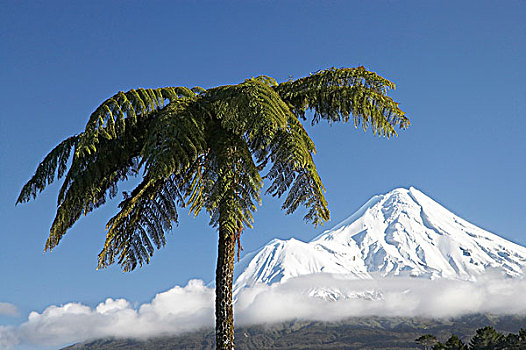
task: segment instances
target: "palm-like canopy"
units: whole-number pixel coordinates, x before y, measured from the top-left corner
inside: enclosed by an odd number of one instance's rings
[[[395,127],[406,128],[410,123],[394,100],[387,95],[388,89],[394,89],[394,83],[360,67],[324,70],[303,78],[278,84],[274,79],[264,76],[248,79],[240,84],[221,86],[207,90],[200,88],[170,87],[119,92],[100,105],[91,116],[84,131],[65,140],[49,153],[37,169],[35,174],[23,188],[17,202],[24,202],[33,198],[57,177],[66,177],[58,195],[58,210],[44,249],[51,250],[56,246],[69,228],[80,218],[116,195],[118,182],[142,174],[142,181],[119,205],[120,210],[107,224],[107,238],[99,257],[99,267],[105,267],[117,261],[126,272],[149,262],[154,250],[165,245],[165,233],[171,230],[178,217],[177,208],[187,206],[196,216],[204,207],[210,216],[210,224],[218,229],[220,249],[218,263],[218,274],[231,276],[218,276],[217,288],[226,283],[231,291],[220,298],[231,298],[232,271],[228,266],[233,265],[235,243],[244,229],[251,226],[256,205],[260,200],[263,178],[271,182],[266,193],[279,197],[284,196],[283,209],[290,214],[302,205],[307,209],[305,219],[316,226],[330,219],[323,187],[312,157],[317,150],[300,122],[307,119],[306,110],[313,110],[312,124],[324,119],[331,123],[352,121],[356,127],[371,128],[375,134],[388,137],[396,134]],[[218,347],[233,348],[233,338],[218,338]],[[228,265],[225,271],[222,264]]]

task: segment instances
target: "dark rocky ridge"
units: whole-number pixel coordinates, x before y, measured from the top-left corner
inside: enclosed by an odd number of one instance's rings
[[[463,340],[467,340],[475,333],[476,329],[486,326],[491,326],[503,333],[516,332],[521,328],[526,328],[526,316],[505,316],[483,315],[477,314],[450,320],[435,320],[423,318],[381,317],[371,317],[355,318],[338,322],[294,321],[271,325],[262,325],[246,327],[238,327],[236,331],[236,348],[241,350],[248,349],[260,350],[271,349],[321,349],[325,350],[348,349],[371,349],[398,350],[421,349],[413,340],[424,334],[434,334],[439,340],[444,341],[453,333],[457,335]],[[61,349],[66,350],[183,350],[197,349],[214,350],[214,337],[213,329],[208,329],[181,335],[151,338],[146,340],[128,339],[100,339],[77,344]]]

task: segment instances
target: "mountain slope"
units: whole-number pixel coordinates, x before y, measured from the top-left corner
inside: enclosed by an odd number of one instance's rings
[[[493,270],[511,277],[523,277],[526,264],[526,248],[484,230],[460,218],[415,188],[398,188],[386,194],[374,196],[355,213],[346,220],[307,243],[295,239],[285,240],[275,239],[257,251],[248,254],[236,265],[236,277],[234,287],[236,291],[261,283],[268,285],[302,275],[321,273],[342,274],[349,278],[368,278],[394,276],[409,276],[433,279],[440,278],[475,280],[480,274]]]
[[[375,317],[354,318],[337,322],[322,322],[298,320],[270,325],[262,325],[246,327],[236,327],[235,336],[237,348],[261,350],[266,349],[310,349],[336,350],[347,349],[417,350],[422,348],[414,340],[425,334],[432,334],[444,342],[453,332],[467,343],[477,329],[486,326],[491,326],[503,333],[516,332],[526,324],[526,317],[512,316],[472,315],[449,320],[425,319],[427,318]],[[175,336],[158,337],[147,339],[100,339],[72,345],[61,350],[187,350],[191,349],[210,350],[215,349],[215,333],[211,328],[199,331]]]

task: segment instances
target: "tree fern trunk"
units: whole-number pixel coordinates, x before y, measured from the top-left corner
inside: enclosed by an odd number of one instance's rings
[[[225,236],[224,231],[220,228],[219,233],[218,256],[216,272],[216,299],[215,303],[216,323],[216,349],[226,349],[231,350],[235,349],[234,340],[233,303],[232,302],[233,272],[235,257],[235,237],[232,235]]]

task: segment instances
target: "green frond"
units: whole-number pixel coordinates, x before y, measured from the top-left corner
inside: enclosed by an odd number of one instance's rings
[[[205,162],[206,156],[201,159],[197,161],[193,166],[193,170],[189,171],[186,176],[187,180],[185,183],[186,185],[184,190],[186,202],[189,206],[189,211],[194,214],[194,217],[198,215],[204,206],[205,202],[204,183],[203,173],[205,168]]]
[[[247,144],[242,138],[219,127],[217,122],[210,122],[216,125],[209,127],[208,144],[210,148],[206,156],[202,174],[200,180],[201,188],[193,191],[204,193],[203,205],[209,213],[211,218],[210,224],[214,227],[220,227],[223,233],[235,234],[247,227],[252,227],[253,213],[256,209],[256,204],[260,203],[260,194],[263,183],[257,167],[254,162]],[[189,204],[193,205],[190,200]]]
[[[113,198],[117,193],[118,183],[138,174],[141,165],[145,160],[142,153],[148,140],[150,143],[159,141],[155,136],[162,135],[163,126],[150,127],[159,118],[167,119],[172,111],[184,101],[190,102],[195,100],[195,94],[188,88],[173,87],[157,89],[143,89],[131,90],[126,93],[120,92],[101,105],[93,115],[85,132],[74,140],[78,150],[80,143],[89,139],[85,134],[91,131],[90,126],[98,123],[100,127],[92,134],[90,152],[80,155],[76,152],[59,193],[57,213],[50,230],[50,234],[45,246],[45,250],[52,250],[60,241],[67,231],[81,216],[106,203],[107,198]],[[155,178],[164,180],[172,175],[173,171],[165,170],[161,175],[159,170],[164,164],[155,157],[165,159],[167,152],[148,152],[148,180]],[[186,133],[190,128],[191,121],[185,120],[176,123],[180,130],[180,138],[172,141],[177,146],[183,145],[188,154],[187,158],[199,153],[195,148],[204,147],[187,141],[193,138]],[[42,188],[41,170],[22,193],[26,197],[30,193]],[[55,158],[68,142],[63,143],[47,157]],[[48,174],[50,170],[51,159],[40,169],[45,169]],[[187,167],[190,160],[186,159],[184,165],[177,165],[181,169]],[[58,169],[61,177],[66,165]],[[67,162],[67,156],[61,156],[66,159],[60,162]],[[99,120],[93,117],[98,114]],[[151,145],[151,149],[155,149],[155,145]],[[169,107],[164,106],[167,102]]]
[[[244,137],[248,142],[251,150],[255,151],[263,149],[267,146],[277,131],[286,127],[287,119],[291,114],[287,104],[284,103],[280,97],[268,84],[257,79],[249,79],[240,84],[223,86],[208,90],[205,96],[206,100],[210,102],[215,117],[221,121],[221,127],[237,135]]]
[[[182,87],[180,86],[178,87],[168,87],[162,88],[163,96],[164,98],[169,100],[170,101],[174,101],[178,99],[179,98],[194,98],[196,94],[190,89],[186,87]]]
[[[107,197],[112,198],[117,194],[117,186],[119,182],[128,179],[128,177],[137,175],[139,157],[147,131],[147,121],[143,121],[133,126],[127,124],[125,133],[118,138],[112,139],[102,139],[99,143],[98,151],[88,156],[80,157],[74,157],[58,196],[58,206],[56,215],[50,230],[50,234],[45,246],[45,250],[52,250],[60,241],[67,231],[82,215],[86,215],[94,209],[106,203]]]
[[[206,88],[205,90],[204,88],[197,86],[194,87],[190,90],[197,95],[201,94],[206,92]]]
[[[184,173],[199,156],[203,155],[207,147],[205,137],[205,126],[200,107],[200,101],[195,98],[188,98],[175,101],[159,112],[156,118],[152,123],[149,133],[142,151],[143,164],[147,173],[147,177],[151,179],[159,179],[166,178],[172,174]]]
[[[67,168],[67,164],[70,156],[71,150],[76,147],[78,139],[78,135],[75,135],[64,140],[51,151],[38,166],[36,171],[32,178],[25,184],[20,193],[16,203],[26,202],[33,198],[47,186],[53,182],[56,176],[59,180],[63,176]]]
[[[119,205],[120,211],[107,223],[107,237],[104,247],[99,255],[98,268],[103,268],[113,264],[116,260],[122,267],[124,271],[131,271],[137,267],[149,262],[156,248],[159,249],[166,244],[165,233],[171,230],[178,217],[176,205],[184,206],[183,198],[179,190],[180,186],[180,178],[174,175],[164,180],[151,181],[145,180]]]
[[[312,125],[324,119],[331,123],[340,121],[347,122],[352,118],[353,124],[357,127],[361,125],[365,130],[371,125],[374,134],[389,137],[396,134],[395,126],[406,129],[410,124],[408,119],[395,101],[387,95],[388,90],[396,88],[393,83],[373,72],[369,72],[363,67],[357,68],[343,68],[339,69],[333,68],[321,71],[304,78],[279,84],[275,89],[280,96],[290,105],[292,110],[299,118],[306,119],[305,113],[307,109],[312,109],[314,113]]]
[[[155,89],[133,89],[127,92],[119,92],[102,103],[91,115],[86,126],[85,131],[79,139],[79,145],[76,151],[76,157],[83,156],[96,151],[98,144],[102,138],[111,139],[117,137],[124,132],[126,125],[135,125],[139,119],[146,118],[151,114],[160,110],[170,103],[180,98],[194,97],[196,94],[187,88],[181,87],[166,87]]]
[[[263,75],[262,75],[255,78],[253,79],[255,80],[262,83],[267,85],[270,87],[277,87],[278,85],[277,81],[273,78],[269,76]]]
[[[288,215],[293,212],[302,204],[308,211],[304,218],[307,222],[311,222],[316,226],[322,224],[330,219],[330,215],[324,195],[325,189],[318,174],[312,156],[316,151],[312,141],[299,121],[294,117],[289,119],[289,125],[287,129],[281,132],[274,138],[270,148],[269,155],[272,165],[268,173],[264,178],[272,181],[271,185],[266,192],[274,196],[280,197],[288,191],[287,196],[282,207]]]

